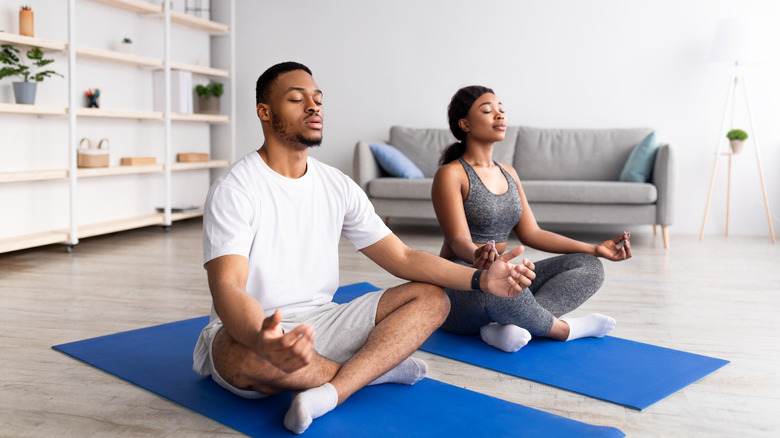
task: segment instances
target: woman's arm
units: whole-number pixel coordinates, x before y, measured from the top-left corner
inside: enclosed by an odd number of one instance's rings
[[[507,166],[508,170],[515,181],[520,195],[523,209],[521,219],[513,230],[522,243],[536,249],[552,253],[585,253],[606,258],[615,261],[623,260],[631,257],[629,238],[629,233],[625,232],[617,238],[603,242],[598,245],[591,244],[575,240],[540,228],[527,201],[522,185],[516,172],[512,167]]]
[[[468,263],[474,263],[474,254],[478,247],[472,240],[463,206],[464,199],[468,192],[468,178],[464,170],[456,161],[440,168],[434,177],[432,189],[432,199],[435,212],[440,226],[444,234],[445,246],[451,250],[454,254],[440,254],[445,257],[453,255]]]

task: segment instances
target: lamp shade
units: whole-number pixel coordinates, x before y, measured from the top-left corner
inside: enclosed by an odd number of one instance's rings
[[[755,35],[753,30],[747,20],[739,18],[722,20],[718,23],[711,47],[709,61],[714,62],[745,63],[755,63],[761,61],[760,57],[759,42]]]

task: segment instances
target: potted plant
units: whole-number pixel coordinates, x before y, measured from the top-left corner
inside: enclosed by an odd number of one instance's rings
[[[206,114],[220,114],[219,97],[224,93],[224,88],[222,83],[215,82],[211,82],[206,85],[197,85],[195,89],[198,99],[198,112]]]
[[[34,104],[37,83],[53,75],[63,77],[63,75],[51,70],[43,70],[44,67],[55,61],[51,59],[44,59],[42,50],[36,46],[26,51],[26,57],[32,62],[29,66],[22,58],[20,50],[10,45],[2,45],[0,48],[0,63],[4,64],[0,71],[0,79],[9,76],[17,76],[23,80],[22,82],[14,82],[13,86],[16,103],[21,104]]]
[[[726,135],[729,140],[731,148],[733,153],[736,154],[740,153],[744,144],[744,141],[748,138],[748,134],[744,130],[738,129],[731,129]]]
[[[133,53],[133,42],[130,38],[126,37],[124,37],[121,41],[120,45],[119,46],[119,50],[120,52],[129,54]]]

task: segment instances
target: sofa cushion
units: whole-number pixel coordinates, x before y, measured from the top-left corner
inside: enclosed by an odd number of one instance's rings
[[[521,180],[569,180],[592,181],[618,181],[622,169],[633,148],[643,140],[653,130],[649,128],[613,129],[547,129],[527,127],[518,127],[517,144],[513,164]]]
[[[439,161],[442,151],[456,140],[448,129],[425,129],[394,126],[390,130],[389,144],[398,149],[420,168],[425,177],[433,177],[439,166]],[[502,163],[512,163],[516,148],[518,127],[510,126],[507,130],[504,140],[494,145],[493,159]]]
[[[382,169],[390,175],[396,177],[415,179],[424,177],[422,171],[410,160],[401,152],[397,149],[389,145],[383,144],[371,144],[369,148]]]
[[[658,150],[658,144],[654,130],[641,142],[633,148],[623,168],[619,177],[619,181],[632,182],[647,182],[650,178],[654,164],[656,154]]]
[[[566,181],[520,180],[529,203],[539,202],[550,203],[597,204],[654,204],[657,200],[657,191],[654,185],[647,183],[592,181]]]
[[[367,194],[372,198],[407,199],[423,199],[430,200],[433,178],[413,179],[406,179],[385,177],[372,180],[368,183]]]

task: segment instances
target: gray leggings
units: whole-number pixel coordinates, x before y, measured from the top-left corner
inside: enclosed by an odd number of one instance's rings
[[[586,254],[579,253],[563,255],[535,262],[536,277],[528,288],[524,289],[517,298],[505,298],[481,292],[444,289],[450,298],[451,306],[450,314],[442,326],[444,330],[457,334],[472,335],[479,333],[481,327],[491,322],[496,322],[503,325],[512,324],[526,329],[534,336],[545,335],[552,328],[554,317],[559,317],[579,307],[599,289],[604,279],[603,267],[599,258]]]

